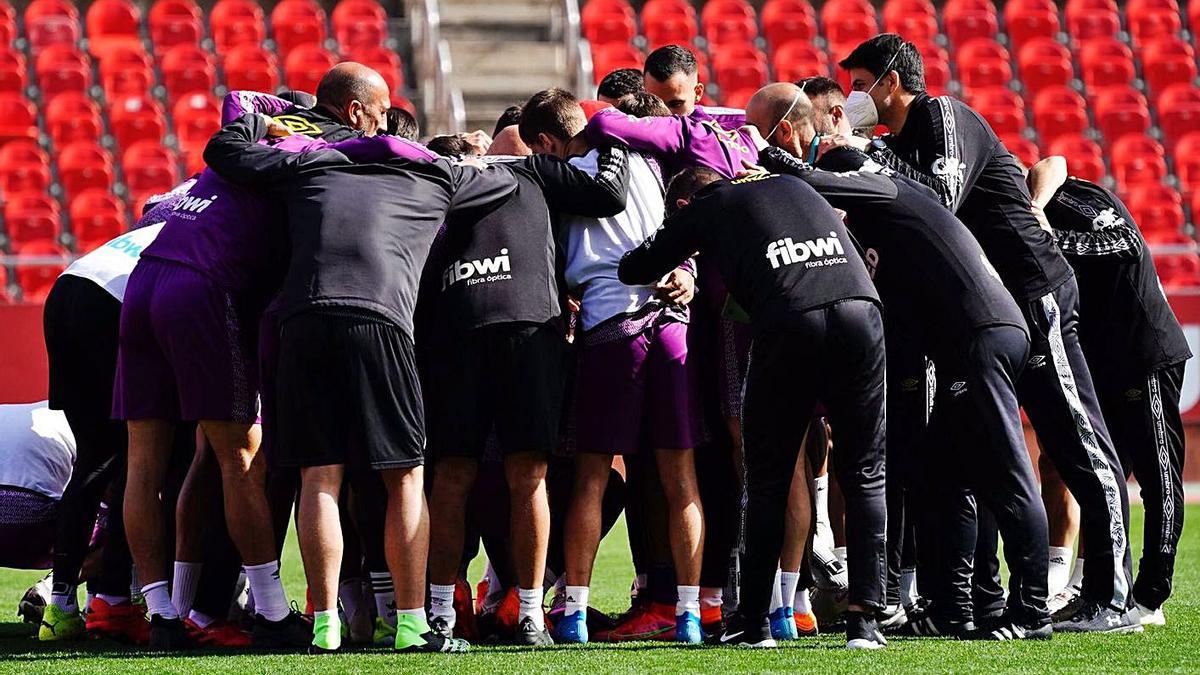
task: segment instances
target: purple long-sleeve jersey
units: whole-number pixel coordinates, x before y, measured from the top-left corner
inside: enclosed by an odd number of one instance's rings
[[[603,145],[620,141],[634,150],[647,153],[659,160],[668,174],[673,175],[684,169],[695,166],[706,166],[726,177],[733,178],[743,167],[743,161],[757,164],[758,154],[753,141],[743,131],[725,129],[717,118],[699,119],[696,113],[688,117],[677,116],[636,118],[614,109],[603,109],[594,115],[585,129],[585,138],[592,145]]]
[[[208,167],[198,175],[195,183],[167,217],[163,230],[142,255],[175,261],[193,268],[236,297],[248,292],[260,298],[273,292],[282,277],[286,240],[280,207],[261,196],[260,191],[230,182]],[[326,138],[296,134],[272,141],[243,137],[245,144],[257,142],[280,152],[301,153],[330,148],[343,153],[352,162],[370,162],[399,157],[421,161],[435,158],[423,146],[391,137],[362,138],[345,127],[340,127],[342,133],[326,134]],[[275,114],[284,112],[297,117],[323,115],[318,112],[297,108],[273,96],[234,92],[226,97],[225,113],[234,114],[245,105],[253,106],[252,112]],[[326,140],[330,135],[344,139],[337,142]],[[242,123],[240,116],[226,130]],[[321,125],[329,120],[318,120]]]
[[[688,118],[698,122],[714,121],[727,130],[736,130],[746,125],[746,115],[743,109],[714,106],[704,106],[696,105]]]

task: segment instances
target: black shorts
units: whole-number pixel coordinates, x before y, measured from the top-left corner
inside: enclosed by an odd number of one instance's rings
[[[44,330],[49,366],[49,404],[51,409],[66,410],[106,419],[110,417],[118,348],[121,302],[93,281],[73,275],[63,275],[58,278],[47,297],[44,308]]]
[[[552,324],[522,323],[492,324],[466,332],[457,340],[443,340],[431,358],[429,408],[431,453],[438,457],[448,456],[481,458],[490,434],[494,431],[501,452],[506,455],[521,452],[549,453],[557,447],[565,383],[564,365],[566,344],[561,331]]]
[[[382,470],[413,467],[423,464],[425,437],[422,397],[411,338],[398,326],[374,315],[312,311],[286,318],[281,326],[276,395],[278,464],[286,468],[343,464],[353,467]]]

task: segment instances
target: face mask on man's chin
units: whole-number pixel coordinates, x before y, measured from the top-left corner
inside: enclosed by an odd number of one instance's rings
[[[878,111],[874,101],[867,91],[851,91],[847,97],[846,103],[843,107],[847,121],[856,132],[873,130],[878,124]]]

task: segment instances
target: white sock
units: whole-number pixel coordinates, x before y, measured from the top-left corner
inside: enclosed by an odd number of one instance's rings
[[[700,586],[677,585],[677,601],[675,615],[679,616],[689,612],[699,618],[700,612]]]
[[[422,608],[406,609],[396,609],[396,615],[403,615],[412,616],[423,622],[427,622],[428,619],[425,608],[421,607]]]
[[[279,621],[287,617],[290,612],[286,592],[282,584],[279,573],[279,561],[272,561],[263,564],[244,567],[249,585],[254,596],[256,612],[269,621]]]
[[[176,619],[180,617],[171,601],[168,591],[168,582],[164,580],[145,585],[142,589],[142,594],[146,602],[148,616],[158,615],[165,619]]]
[[[901,573],[900,588],[902,604],[907,607],[912,605],[918,597],[915,569],[903,569]]]
[[[589,594],[589,586],[575,586],[567,585],[566,592],[565,616],[570,616],[581,611],[586,612],[588,606]]]
[[[814,517],[814,545],[819,545],[825,549],[833,548],[834,542],[830,521],[828,506],[829,484],[828,474],[814,477],[814,486],[815,490],[814,499],[815,508]]]
[[[810,602],[809,588],[798,588],[793,597],[793,605],[794,613],[799,614],[808,614],[812,613]]]
[[[1084,571],[1084,559],[1080,557],[1077,557],[1075,563],[1068,585],[1070,588],[1081,588]]]
[[[79,611],[77,592],[77,587],[73,585],[61,591],[56,590],[52,590],[51,597],[51,604],[64,611],[73,613]]]
[[[433,618],[443,618],[451,629],[456,625],[456,617],[453,605],[455,584],[444,585],[430,584],[430,613]]]
[[[799,572],[781,572],[781,596],[784,607],[794,607],[794,600],[799,582],[800,576]]]
[[[781,571],[777,568],[775,573],[771,600],[769,608],[769,613],[773,614],[777,610],[783,605],[781,582]]]
[[[103,601],[111,606],[115,606],[129,604],[131,600],[129,597],[123,596],[115,596],[104,594],[97,594],[95,597]]]
[[[172,585],[172,603],[180,617],[186,617],[190,615],[191,608],[194,601],[203,565],[199,562],[187,562],[175,561]]]
[[[348,623],[352,622],[363,609],[362,604],[362,583],[360,579],[350,579],[339,583],[338,590],[338,599],[340,602]]]
[[[1070,547],[1064,547],[1050,546],[1049,550],[1048,595],[1053,596],[1065,588],[1071,577],[1071,561],[1073,552]]]
[[[544,615],[542,604],[544,596],[544,591],[538,588],[528,589],[518,587],[519,609],[519,615],[518,622],[522,621],[527,617],[531,618],[535,626],[539,631],[545,630]]]
[[[196,610],[191,610],[188,619],[200,628],[205,629],[209,627],[216,619]]]
[[[387,624],[394,626],[396,613],[394,588],[392,580],[389,572],[370,572],[371,587],[374,598],[377,616],[384,619]]]

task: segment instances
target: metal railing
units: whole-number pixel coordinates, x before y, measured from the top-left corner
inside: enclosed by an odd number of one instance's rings
[[[558,8],[561,13],[562,25],[555,27],[565,47],[568,72],[572,80],[571,87],[576,95],[581,98],[590,98],[594,96],[593,73],[590,45],[582,36],[581,17],[578,0],[562,0]]]
[[[465,128],[465,109],[461,93],[451,83],[452,66],[449,45],[441,36],[441,22],[438,0],[415,0],[409,7],[414,55],[418,80],[422,83],[422,107],[427,112],[426,133],[459,132]]]

